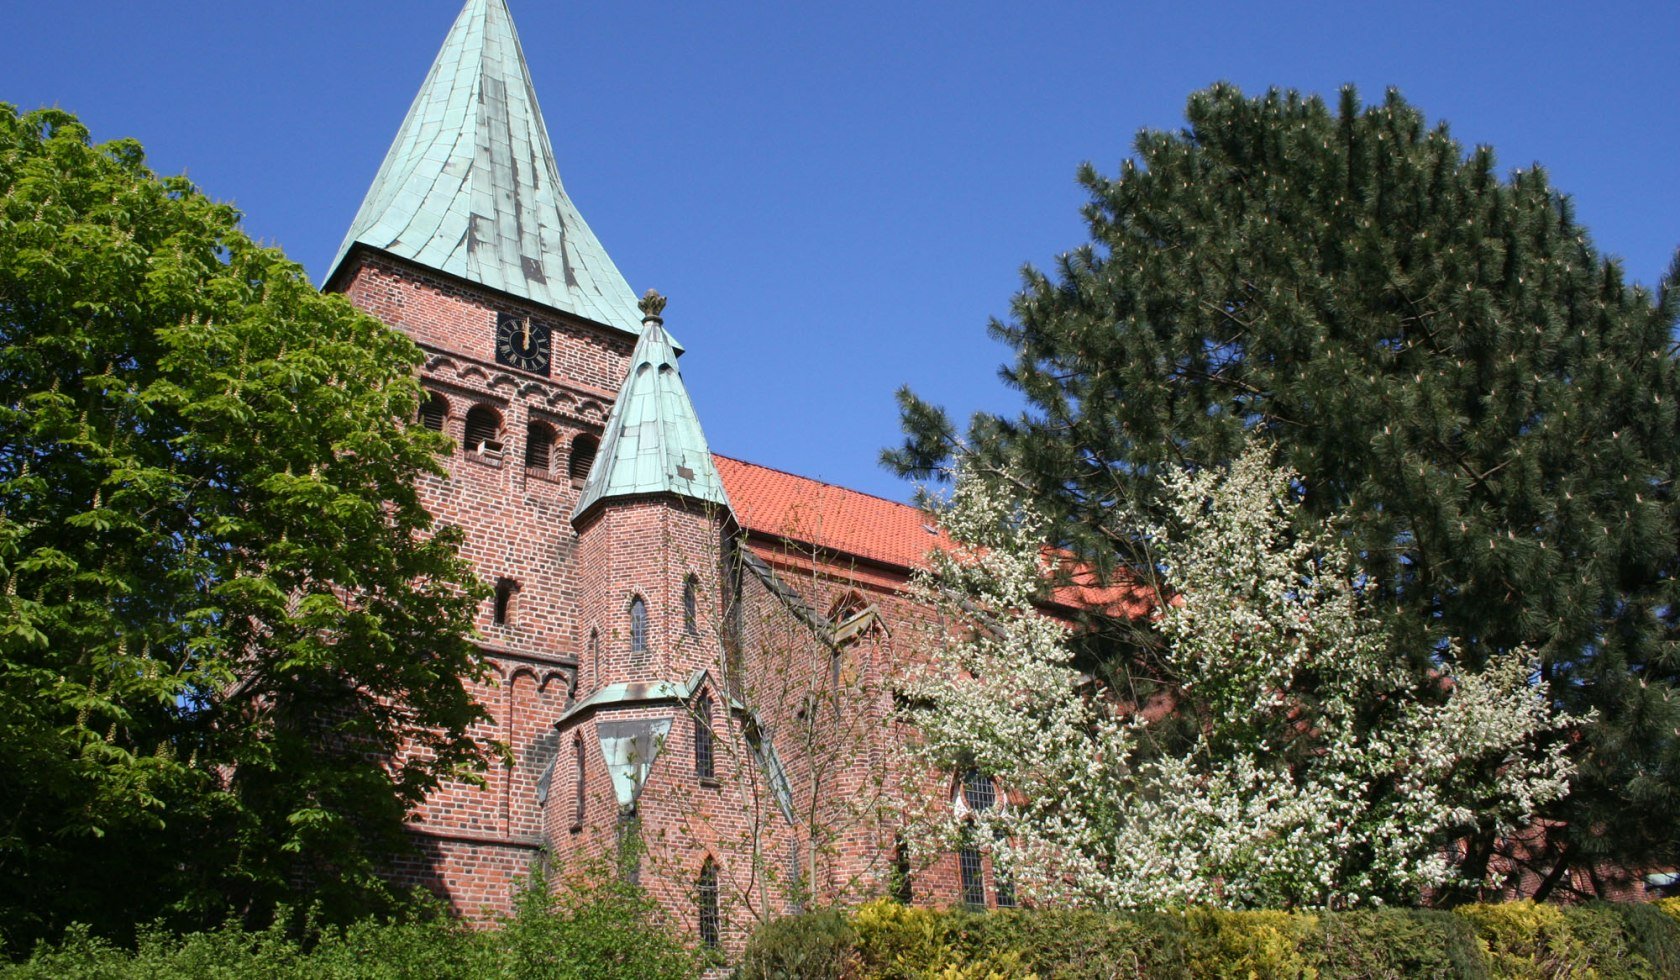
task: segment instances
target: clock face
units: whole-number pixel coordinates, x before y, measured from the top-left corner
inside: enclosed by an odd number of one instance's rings
[[[549,372],[551,355],[551,334],[548,326],[529,317],[507,313],[498,313],[495,341],[496,362],[512,367],[546,376]]]

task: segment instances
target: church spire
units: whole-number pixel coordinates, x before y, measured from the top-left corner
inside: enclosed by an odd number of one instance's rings
[[[505,0],[467,0],[399,131],[332,265],[331,280],[354,245],[368,246],[464,279],[631,333],[639,332],[634,294],[562,188],[553,151]]]
[[[673,343],[663,328],[662,314],[667,299],[650,289],[638,304],[643,313],[644,330],[630,360],[629,370],[606,422],[602,440],[573,516],[574,523],[606,498],[657,493],[674,494],[729,509],[729,503],[692,404],[682,380]]]

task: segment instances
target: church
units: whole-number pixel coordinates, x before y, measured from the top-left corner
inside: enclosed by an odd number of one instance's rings
[[[491,680],[472,689],[493,720],[476,734],[507,749],[480,786],[446,785],[410,816],[414,851],[391,872],[399,884],[429,887],[469,919],[507,911],[520,880],[540,861],[555,874],[594,868],[634,877],[702,944],[737,948],[756,923],[818,903],[890,894],[914,903],[1012,905],[1012,891],[977,848],[914,862],[899,835],[905,797],[979,809],[1000,803],[1000,789],[979,773],[910,773],[902,760],[887,680],[897,658],[911,654],[928,618],[902,594],[910,572],[940,535],[919,509],[711,452],[683,382],[680,342],[663,320],[665,301],[650,289],[639,300],[565,191],[505,0],[467,0],[399,130],[332,264],[325,285],[422,347],[425,399],[416,422],[449,435],[457,448],[420,492],[435,520],[465,532],[465,552],[493,593],[476,621]]]

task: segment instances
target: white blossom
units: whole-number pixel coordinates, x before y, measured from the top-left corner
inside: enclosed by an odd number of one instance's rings
[[[923,766],[947,773],[975,767],[1011,791],[1013,802],[976,815],[959,807],[925,813],[916,833],[926,851],[947,847],[962,834],[990,849],[1022,893],[1041,901],[1106,906],[1338,907],[1417,899],[1428,890],[1458,882],[1451,846],[1470,832],[1517,828],[1569,788],[1564,729],[1529,653],[1520,650],[1473,671],[1459,666],[1452,645],[1404,657],[1362,588],[1362,574],[1328,528],[1299,532],[1296,474],[1272,467],[1266,450],[1253,446],[1227,469],[1171,472],[1164,478],[1165,523],[1137,528],[1155,550],[1174,599],[1159,606],[1163,667],[1178,717],[1193,733],[1172,741],[1159,715],[1096,687],[1073,666],[1066,625],[1038,611],[1056,555],[1044,546],[1047,524],[1029,508],[960,473],[942,520],[958,547],[934,552],[912,588],[940,617],[930,625],[932,656],[904,680],[904,718],[919,735],[907,748]]]

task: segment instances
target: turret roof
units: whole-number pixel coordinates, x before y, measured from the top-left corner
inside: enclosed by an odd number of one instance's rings
[[[667,492],[728,509],[729,501],[678,367],[676,350],[659,317],[665,301],[651,291],[641,302],[648,312],[645,329],[631,356],[629,369],[606,422],[602,440],[574,512],[574,521],[607,498]]]
[[[634,334],[640,332],[635,295],[563,190],[551,144],[505,0],[467,0],[411,107],[331,267],[330,280],[355,244],[370,246],[446,273]]]

